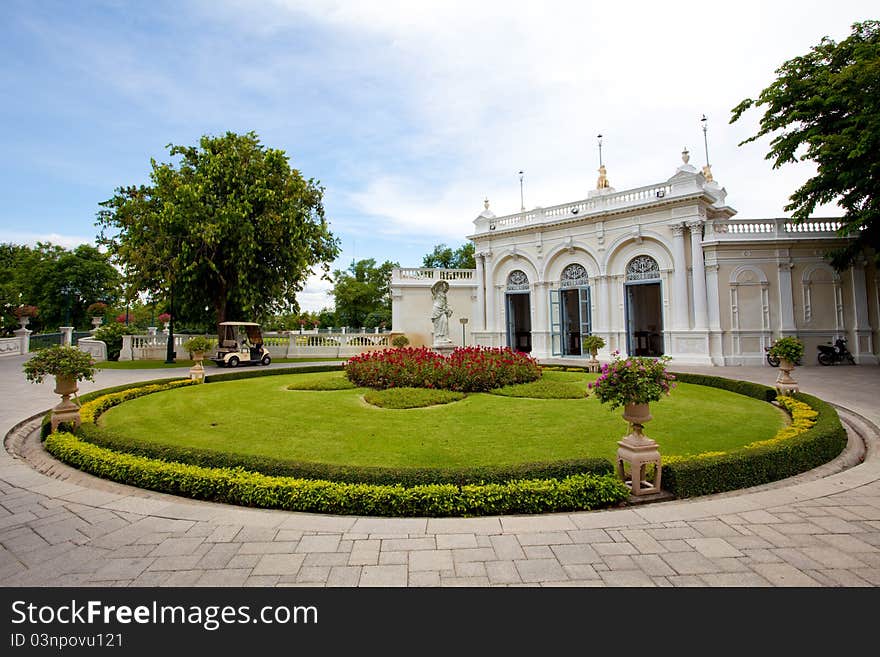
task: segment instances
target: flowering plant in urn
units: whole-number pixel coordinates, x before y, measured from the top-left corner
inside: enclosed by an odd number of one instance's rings
[[[631,357],[624,360],[620,357],[619,350],[612,353],[612,361],[602,365],[600,376],[593,382],[589,383],[589,387],[600,402],[610,404],[610,409],[633,404],[644,404],[654,401],[659,401],[664,394],[669,394],[671,389],[675,387],[675,376],[665,370],[670,357],[664,356],[659,358]]]

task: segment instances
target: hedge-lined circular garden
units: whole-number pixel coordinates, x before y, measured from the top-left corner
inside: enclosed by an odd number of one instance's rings
[[[167,440],[170,430],[152,434],[162,440],[146,441],[131,437],[130,432],[96,425],[87,418],[77,435],[57,434],[50,438],[46,447],[64,461],[96,474],[142,487],[218,501],[316,512],[379,515],[469,515],[586,510],[618,504],[628,496],[627,488],[615,478],[610,458],[582,453],[571,458],[491,460],[485,463],[438,467],[416,466],[363,465],[278,458],[276,454],[247,454],[210,448],[210,443],[199,444]],[[731,444],[720,451],[700,449],[674,457],[667,431],[661,431],[664,410],[689,387],[716,394],[724,390],[747,396],[723,395],[728,418],[732,400],[749,401],[746,396],[765,402],[776,396],[772,388],[717,378],[682,374],[673,396],[651,406],[656,419],[647,429],[648,435],[656,435],[664,455],[664,488],[681,497],[754,485],[809,469],[838,455],[847,438],[833,408],[812,397],[799,396],[818,411],[815,426],[783,439],[779,430]],[[363,402],[364,389],[348,389],[332,381],[341,374],[322,375],[296,370],[246,370],[208,378],[213,383],[226,380],[272,376],[262,381],[278,394],[323,396],[317,407],[338,408],[338,397],[349,395],[359,399],[366,413],[407,416],[415,441],[422,435],[414,418],[438,417],[474,397],[437,407],[410,409],[377,408]],[[511,404],[576,405],[579,413],[596,401],[581,397],[539,398],[558,383],[558,391],[573,386],[571,375],[581,380],[587,374],[545,370],[543,378],[534,384],[537,398],[505,397],[516,385],[495,395],[476,395]],[[183,435],[190,429],[179,424],[187,417],[185,406],[215,386],[187,386],[182,390],[163,392],[155,397],[163,408],[175,409],[174,434]],[[106,415],[105,420],[125,409],[128,421],[150,416],[137,406],[149,399],[138,385],[114,395],[87,395],[105,410],[123,398],[138,397]],[[270,399],[257,403],[239,397],[226,405],[230,409],[244,409],[258,417],[262,409],[273,407]],[[607,440],[612,450],[627,427],[618,414],[599,407],[615,424]],[[279,379],[269,373],[294,373],[298,376]],[[257,381],[241,382],[234,390],[238,391]],[[780,412],[762,404],[772,415]]]

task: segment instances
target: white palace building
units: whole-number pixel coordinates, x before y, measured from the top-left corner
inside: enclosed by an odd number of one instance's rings
[[[761,365],[765,350],[778,336],[797,335],[806,345],[804,364],[816,364],[816,346],[844,336],[859,364],[877,364],[880,295],[877,270],[871,262],[859,261],[844,272],[835,272],[823,255],[841,242],[836,219],[817,219],[798,224],[784,218],[738,219],[708,167],[698,172],[685,151],[674,175],[664,182],[623,191],[612,189],[602,166],[597,186],[585,199],[499,217],[490,212],[488,199],[474,223],[476,270],[395,268],[391,282],[393,330],[407,335],[412,344],[432,345],[431,286],[439,280],[448,281],[449,337],[457,344],[512,347],[541,359],[589,357],[582,349],[581,338],[589,333],[604,337],[606,345],[599,358],[607,360],[614,349],[628,355],[671,356],[674,362],[722,365]]]

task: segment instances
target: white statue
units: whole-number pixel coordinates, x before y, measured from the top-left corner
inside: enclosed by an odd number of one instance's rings
[[[449,286],[447,281],[441,280],[434,284],[431,289],[433,300],[431,319],[432,319],[434,330],[434,344],[449,344],[452,342],[449,336],[449,318],[453,311],[448,307],[447,294]]]

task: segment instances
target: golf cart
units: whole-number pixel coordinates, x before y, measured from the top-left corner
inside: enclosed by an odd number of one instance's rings
[[[234,368],[241,364],[252,365],[256,364],[269,365],[271,361],[271,356],[264,345],[259,323],[250,322],[237,322],[227,321],[219,324],[219,338],[217,354],[211,360],[219,366]]]

